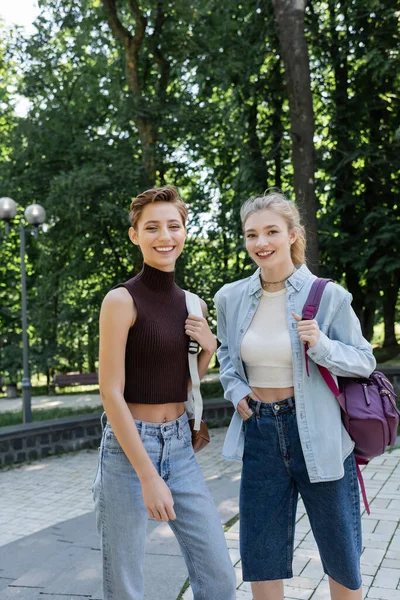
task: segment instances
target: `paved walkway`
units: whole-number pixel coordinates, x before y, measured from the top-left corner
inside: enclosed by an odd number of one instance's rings
[[[0,595],[3,600],[44,600],[47,595],[56,600],[101,599],[99,546],[96,535],[90,487],[95,473],[97,458],[97,451],[82,451],[77,453],[50,458],[0,472]],[[400,600],[400,531],[398,522],[400,511],[400,448],[372,461],[363,471],[372,513],[370,517],[363,513],[363,542],[362,569],[364,584],[364,597],[385,600]],[[154,571],[154,562],[160,575],[157,582],[147,576],[146,600],[175,600],[186,578],[186,571],[177,545],[166,524],[151,523],[149,528],[145,572]],[[316,547],[301,501],[298,506],[294,565],[295,577],[285,584],[285,600],[329,600],[328,583],[324,576]],[[238,513],[237,497],[240,480],[240,464],[222,461],[220,452],[226,429],[212,430],[212,443],[197,456],[218,508],[222,521],[226,522]],[[237,600],[251,600],[250,586],[241,580],[238,522],[227,531],[226,537],[237,575]],[[191,600],[190,587],[183,596],[184,600]]]

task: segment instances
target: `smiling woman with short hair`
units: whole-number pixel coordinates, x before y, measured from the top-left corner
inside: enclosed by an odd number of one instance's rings
[[[202,350],[198,356],[198,371],[201,379],[217,346],[205,318],[206,308],[203,302],[203,317],[187,314],[184,291],[177,286],[174,277],[175,262],[181,253],[185,242],[187,209],[174,187],[166,187],[148,190],[136,197],[131,206],[129,238],[140,247],[144,262],[142,272],[110,291],[103,301],[100,318],[100,347],[99,370],[100,391],[108,423],[103,432],[98,469],[93,488],[98,529],[101,536],[104,600],[144,600],[143,566],[148,518],[168,522],[180,545],[188,570],[195,600],[235,600],[235,577],[218,514],[194,455],[191,433],[184,407],[190,382],[188,359],[189,336],[197,341]]]

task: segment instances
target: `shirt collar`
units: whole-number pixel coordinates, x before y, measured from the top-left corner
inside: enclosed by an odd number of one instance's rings
[[[303,264],[296,269],[296,270],[285,282],[286,287],[292,286],[296,291],[299,291],[312,274],[305,264]],[[257,267],[257,269],[250,278],[249,291],[249,295],[254,294],[262,289],[261,285],[260,274],[261,269]]]

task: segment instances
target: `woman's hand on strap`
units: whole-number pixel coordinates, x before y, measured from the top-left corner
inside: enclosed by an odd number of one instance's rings
[[[308,343],[311,348],[316,345],[319,339],[320,335],[320,330],[318,324],[316,320],[302,320],[301,316],[295,313],[292,313],[293,318],[298,322],[298,332],[300,340],[304,343]]]
[[[185,333],[193,339],[198,342],[201,348],[208,353],[212,354],[216,351],[217,345],[216,339],[209,327],[207,320],[203,317],[189,314],[185,324]]]
[[[253,412],[251,408],[249,407],[248,402],[248,398],[252,398],[254,400],[258,400],[257,396],[252,392],[247,396],[239,401],[239,402],[236,409],[239,414],[243,420],[247,420],[248,419],[252,416]]]
[[[141,481],[142,492],[144,501],[149,517],[158,521],[167,521],[176,519],[176,515],[173,508],[174,504],[171,492],[164,480],[157,474],[151,476],[147,479]]]

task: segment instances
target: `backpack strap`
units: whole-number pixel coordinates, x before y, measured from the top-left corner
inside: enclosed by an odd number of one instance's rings
[[[189,418],[194,418],[194,430],[199,431],[200,427],[203,409],[203,403],[200,391],[200,381],[198,371],[198,359],[197,355],[199,346],[195,340],[190,339],[189,346],[188,357],[190,377],[191,377],[192,388],[188,395],[188,399],[185,403],[185,409]],[[191,292],[184,290],[188,314],[191,314],[202,317],[203,315],[200,299],[197,295]]]
[[[328,284],[333,279],[324,279],[321,277],[317,277],[314,281],[308,294],[307,299],[303,307],[302,317],[303,321],[311,321],[316,317],[324,290]],[[327,385],[344,410],[344,405],[339,388],[327,368],[317,364],[318,369]],[[307,351],[309,347],[309,344],[304,344],[304,352],[306,363],[306,372],[309,377],[310,373],[308,367],[308,356]]]
[[[332,279],[316,278],[313,283],[306,301],[303,308],[302,315],[302,320],[313,320],[317,314],[325,287]],[[325,382],[338,401],[343,410],[344,408],[344,403],[339,389],[335,381],[327,368],[317,364],[318,369]],[[306,370],[307,375],[309,376],[309,358],[307,352],[309,348],[308,342],[304,346]]]
[[[313,320],[317,314],[320,304],[324,290],[327,284],[333,280],[330,279],[316,278],[312,285],[306,301],[303,307],[302,316],[303,320]]]
[[[317,278],[313,283],[302,311],[302,320],[313,320],[317,314],[325,287],[332,279]],[[342,410],[345,411],[344,399],[336,383],[328,369],[320,365],[316,364],[319,371],[325,382],[336,398]],[[363,501],[368,515],[370,515],[370,510],[366,494],[364,482],[360,468],[360,465],[368,464],[368,460],[355,456],[357,476],[360,485]],[[308,359],[307,351],[309,347],[307,342],[304,347],[305,351],[306,374],[309,376]]]
[[[316,278],[313,283],[302,311],[302,320],[313,320],[317,314],[325,287],[332,279]],[[323,378],[330,389],[337,399],[339,399],[340,391],[337,386],[328,369],[317,364],[317,366]],[[309,376],[309,360],[307,352],[309,348],[308,342],[304,346],[306,370],[307,375]]]
[[[362,458],[358,456],[355,456],[356,468],[357,476],[359,483],[362,495],[363,501],[367,514],[370,515],[370,509],[366,493],[364,481],[360,467],[360,465],[367,465],[370,460]]]

